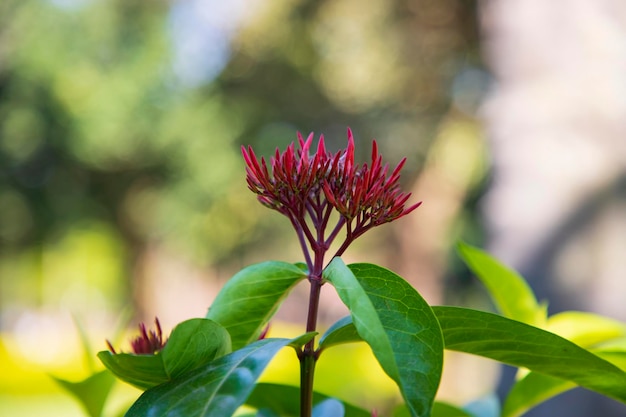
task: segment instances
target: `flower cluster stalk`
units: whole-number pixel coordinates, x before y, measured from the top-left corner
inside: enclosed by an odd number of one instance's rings
[[[248,187],[255,193],[262,204],[288,217],[294,228],[307,265],[310,290],[306,332],[316,331],[321,289],[324,283],[322,274],[327,261],[328,251],[344,229],[345,236],[332,257],[342,255],[353,241],[372,228],[397,219],[416,209],[420,203],[404,207],[411,194],[400,191],[399,183],[400,172],[405,162],[404,158],[389,175],[388,165],[382,163],[377,144],[373,141],[371,163],[359,165],[354,163],[354,139],[352,133],[348,128],[348,146],[334,154],[326,150],[323,135],[318,141],[317,150],[313,155],[309,154],[313,139],[312,133],[305,139],[298,133],[298,150],[293,142],[282,154],[278,149],[270,160],[271,172],[264,158],[258,159],[251,147],[241,147],[246,166]],[[314,373],[316,361],[320,353],[315,348],[315,340],[310,340],[298,354],[301,367],[301,417],[311,417]]]

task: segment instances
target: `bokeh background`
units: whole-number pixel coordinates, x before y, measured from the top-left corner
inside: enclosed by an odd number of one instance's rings
[[[357,159],[366,160],[374,137],[390,165],[407,158],[402,185],[424,204],[410,216],[365,235],[346,255],[347,261],[374,261],[407,277],[429,301],[491,309],[485,293],[455,257],[454,244],[459,238],[484,247],[523,273],[552,313],[569,309],[593,311],[626,321],[626,3],[621,0],[488,0],[229,0],[3,0],[0,9],[0,415],[82,416],[81,408],[54,383],[49,374],[77,380],[86,374],[76,322],[88,333],[92,353],[105,348],[105,337],[125,346],[119,329],[158,316],[166,329],[187,318],[202,317],[221,285],[240,268],[265,259],[300,261],[294,234],[281,216],[260,206],[246,187],[240,145],[250,145],[265,157],[294,140],[296,131],[323,133],[331,150],[345,146],[347,125],[356,133]],[[381,409],[398,401],[394,390],[363,347],[349,346],[320,363],[318,389]],[[507,387],[513,377],[490,362],[461,355],[449,357],[440,397],[460,404]],[[625,407],[577,389],[527,415],[624,416]],[[272,332],[300,333],[306,288],[301,287],[285,302]],[[282,356],[265,375],[266,380],[298,381],[294,358]],[[330,289],[325,291],[321,321],[325,326],[345,313]],[[114,416],[139,393],[119,383],[107,412]],[[349,369],[337,376],[337,364]]]

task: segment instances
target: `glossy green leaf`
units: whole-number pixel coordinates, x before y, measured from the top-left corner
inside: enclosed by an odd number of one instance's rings
[[[443,342],[438,322],[430,307],[414,288],[403,279],[391,271],[375,265],[367,264],[354,264],[348,268],[340,258],[335,258],[324,271],[324,276],[335,288],[341,299],[348,308],[358,333],[369,345],[382,368],[397,384],[413,416],[428,416],[440,380],[443,360]]]
[[[546,307],[538,304],[535,296],[528,284],[518,273],[502,264],[496,259],[484,251],[464,243],[458,243],[458,250],[461,257],[468,266],[487,288],[499,312],[506,317],[515,320],[534,325],[542,326],[546,318]]]
[[[474,417],[474,416],[461,408],[456,406],[449,403],[436,401],[433,406],[431,417]]]
[[[291,289],[300,281],[306,277],[306,272],[299,267],[288,263],[272,261],[256,264],[243,269],[231,278],[222,289],[209,309],[206,317],[219,323],[227,329],[231,337],[232,349],[236,350],[258,339],[264,326],[274,314]]]
[[[226,354],[231,352],[230,336],[226,329],[212,320],[196,318],[182,322],[174,328],[161,354],[165,370],[170,379],[174,378]]]
[[[591,347],[598,344],[622,337],[626,336],[626,325],[616,320],[606,317],[591,313],[574,311],[569,311],[556,314],[548,318],[545,329],[561,336],[583,347]]]
[[[269,383],[259,383],[255,387],[252,393],[246,401],[246,405],[259,409],[271,409],[283,417],[298,417],[300,414],[300,391],[299,387]],[[346,402],[342,402],[345,412],[345,417],[371,417],[371,412],[360,408]],[[319,393],[313,392],[313,403],[318,404],[332,397]]]
[[[252,343],[241,349],[219,358],[174,380],[155,387],[145,392],[135,403],[125,417],[165,416],[206,417],[222,417],[232,415],[245,401],[252,391],[258,378],[269,362],[279,350],[294,341],[289,339],[264,339]]]
[[[104,406],[113,386],[115,379],[113,375],[108,370],[103,370],[93,374],[85,380],[78,382],[74,382],[51,376],[56,382],[75,397],[81,404],[90,417],[101,417]]]
[[[331,346],[348,343],[359,342],[363,340],[358,333],[352,321],[352,316],[346,316],[333,324],[321,337],[319,343],[319,349],[322,350]]]
[[[154,355],[138,355],[125,353],[113,354],[109,351],[101,351],[97,355],[101,361],[116,377],[140,389],[144,390],[170,380],[165,370],[162,359],[160,354]]]
[[[469,309],[454,307],[432,307],[442,328],[446,348],[482,356],[515,366],[524,367],[536,372],[574,382],[579,385],[626,403],[626,373],[607,361],[565,339],[544,330],[494,314]]]
[[[119,378],[141,389],[147,389],[168,381],[188,371],[208,363],[214,359],[230,352],[230,341],[228,332],[219,324],[211,320],[195,318],[185,321],[177,325],[172,332],[163,350],[153,355],[140,355],[125,353],[114,354],[109,351],[100,351],[97,356],[109,370]]]

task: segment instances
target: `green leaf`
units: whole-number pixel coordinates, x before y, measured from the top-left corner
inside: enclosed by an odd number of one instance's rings
[[[138,355],[126,353],[113,354],[109,351],[101,351],[97,355],[103,364],[118,378],[140,389],[145,390],[169,380],[169,376],[165,370],[162,359],[160,354],[154,355]]]
[[[522,415],[528,410],[546,400],[571,389],[576,387],[575,383],[562,379],[536,373],[537,372],[531,372],[516,382],[507,395],[503,408],[502,417],[514,417]],[[593,353],[613,364],[622,370],[626,370],[626,352],[614,351],[613,350],[605,351],[603,347],[599,349],[594,349]]]
[[[533,407],[548,399],[566,391],[576,387],[576,383],[562,379],[534,372],[530,372],[523,378],[517,381],[508,393],[503,406],[502,417],[513,417],[520,416]]]
[[[474,417],[474,416],[460,408],[451,404],[445,402],[435,401],[433,405],[431,413],[431,417]],[[402,404],[394,410],[393,417],[411,417],[410,413],[406,405]]]
[[[231,352],[230,336],[226,329],[214,321],[200,318],[196,318],[182,322],[174,328],[161,354],[165,370],[170,380],[226,354]]]
[[[569,311],[556,314],[548,318],[545,329],[561,336],[583,347],[591,347],[604,342],[626,336],[626,325],[616,320],[612,319],[592,313],[573,311]]]
[[[605,348],[604,347],[597,350],[593,350],[594,353],[604,359],[610,362],[619,368],[626,372],[626,349],[620,351],[616,351],[609,347]]]
[[[177,325],[172,332],[163,350],[153,355],[140,355],[125,353],[114,354],[109,351],[102,351],[97,354],[98,357],[107,368],[120,379],[143,390],[150,388],[170,380],[186,372],[203,365],[230,351],[230,345],[229,334],[222,326],[215,322],[207,319],[196,318],[185,321]]]
[[[443,357],[443,342],[438,322],[430,307],[414,288],[403,279],[389,270],[370,264],[355,264],[347,268],[340,258],[335,258],[324,271],[324,276],[335,288],[341,299],[350,311],[355,326],[362,339],[368,343],[382,368],[397,384],[413,416],[428,416],[441,376]]]
[[[249,416],[252,417],[284,417],[277,414],[271,410],[265,409],[262,410],[259,410],[255,413],[250,414]]]
[[[289,344],[288,345],[296,350],[297,353],[300,352],[301,348],[311,340],[319,333],[317,332],[308,332],[291,340]]]
[[[51,376],[55,381],[67,391],[77,398],[90,417],[101,417],[106,400],[112,389],[115,379],[111,373],[106,370],[101,371],[93,374],[85,380],[78,382],[74,382]]]
[[[174,380],[155,387],[145,392],[135,403],[127,413],[126,417],[164,416],[207,417],[222,417],[232,415],[238,407],[242,405],[253,389],[256,381],[269,362],[280,349],[294,341],[290,339],[263,339],[255,342],[229,354],[221,357]]]
[[[274,314],[291,289],[300,281],[306,277],[306,272],[299,267],[288,263],[272,261],[253,265],[242,270],[233,276],[222,289],[209,309],[206,318],[211,319],[219,323],[227,329],[231,337],[232,349],[236,350],[258,339],[264,326]]]
[[[432,307],[442,328],[446,348],[482,356],[551,376],[568,380],[582,386],[626,403],[626,374],[616,366],[567,340],[544,330],[494,314],[469,309],[454,307]]]
[[[363,340],[359,335],[352,321],[352,316],[346,316],[335,323],[321,336],[319,343],[319,349],[322,350],[335,345],[348,343],[359,342]]]
[[[300,391],[299,387],[269,383],[258,383],[246,401],[246,405],[259,409],[270,409],[284,417],[298,417],[300,414]],[[342,401],[345,411],[345,417],[371,417],[371,412]],[[327,396],[317,392],[313,392],[313,403],[318,404],[332,397]]]
[[[460,256],[487,288],[499,312],[506,317],[529,324],[542,326],[546,318],[546,307],[538,304],[535,296],[525,280],[513,270],[503,265],[489,254],[479,249],[464,243],[458,243],[458,249]]]
[[[475,417],[463,409],[449,403],[436,401],[433,406],[431,417]]]

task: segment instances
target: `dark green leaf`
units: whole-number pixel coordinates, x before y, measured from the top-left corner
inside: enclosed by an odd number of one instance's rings
[[[430,307],[414,288],[403,279],[389,270],[370,264],[355,264],[347,268],[340,258],[335,258],[325,270],[324,276],[336,289],[340,297],[349,310],[358,333],[369,345],[382,368],[397,384],[413,416],[428,416],[441,376],[443,357],[443,341],[438,322]]]
[[[231,352],[230,337],[226,329],[214,321],[200,318],[183,321],[174,328],[161,354],[165,370],[170,379],[174,378],[226,354]]]
[[[113,354],[109,351],[101,351],[97,355],[103,364],[118,378],[140,389],[144,390],[165,382],[169,380],[169,376],[165,370],[160,354],[154,355],[138,355],[125,353]]]
[[[298,417],[300,414],[300,391],[298,387],[285,385],[266,383],[258,383],[246,401],[246,404],[257,409],[271,409],[283,417]],[[372,417],[370,412],[345,402],[343,402],[345,413],[345,417]],[[331,397],[315,392],[313,393],[313,403],[317,404]]]
[[[431,417],[474,417],[473,415],[462,409],[454,405],[448,403],[436,401],[433,406],[432,411]]]
[[[85,380],[78,382],[73,382],[51,376],[57,383],[79,400],[82,405],[90,417],[100,417],[106,401],[115,381],[114,377],[107,369],[93,374]]]
[[[221,356],[230,351],[230,342],[228,332],[219,324],[207,319],[190,319],[177,325],[174,329],[162,351],[152,355],[140,355],[124,353],[114,354],[108,351],[99,352],[98,357],[109,370],[119,378],[143,390],[156,386],[200,366],[208,363],[217,357]]]
[[[546,310],[544,306],[538,304],[534,294],[524,279],[514,271],[504,265],[487,253],[479,249],[460,242],[458,246],[459,254],[468,266],[487,288],[497,308],[505,317],[533,325],[543,325],[546,318]]]
[[[259,410],[255,413],[250,414],[250,417],[284,417],[268,409],[261,409],[263,410]]]
[[[607,361],[565,339],[544,330],[494,314],[457,307],[432,307],[442,328],[446,348],[482,356],[515,366],[524,367],[536,372],[574,382],[579,385],[626,403],[626,373]]]
[[[475,417],[462,409],[458,407],[448,403],[437,401],[435,401],[433,405],[431,413],[431,417]],[[403,404],[399,406],[394,410],[393,417],[411,417],[409,410],[405,407],[407,406]]]
[[[232,415],[238,407],[242,405],[251,392],[257,379],[269,362],[280,349],[294,341],[289,339],[264,339],[248,345],[241,349],[219,358],[174,380],[148,390],[139,398],[127,413],[126,417],[164,416],[207,417],[223,417]]]
[[[335,345],[362,341],[362,339],[359,335],[352,321],[352,316],[346,316],[335,323],[321,336],[319,343],[319,348],[322,350]]]
[[[233,350],[238,349],[253,341],[257,340],[264,326],[274,314],[291,289],[300,281],[306,277],[306,272],[297,266],[289,263],[271,261],[250,266],[242,270],[230,279],[222,289],[209,309],[206,317],[219,323],[227,329],[230,334]]]

